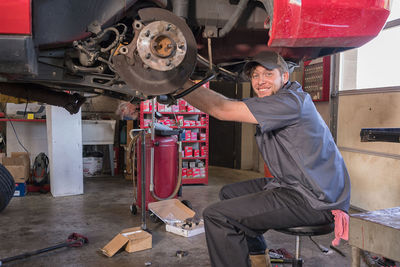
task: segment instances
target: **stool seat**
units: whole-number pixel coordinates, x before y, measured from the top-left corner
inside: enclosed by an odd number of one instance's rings
[[[328,252],[328,249],[320,245],[313,240],[312,236],[326,235],[334,231],[334,222],[322,225],[304,226],[291,227],[287,228],[275,229],[274,230],[282,233],[296,236],[296,251],[295,258],[287,261],[292,263],[292,267],[301,267],[304,261],[300,257],[300,236],[308,236],[313,243],[317,245],[320,250],[325,253]]]
[[[334,231],[334,222],[331,223],[322,225],[308,226],[288,227],[290,228],[275,229],[276,231],[281,232],[287,234],[299,236],[315,236],[328,234]]]

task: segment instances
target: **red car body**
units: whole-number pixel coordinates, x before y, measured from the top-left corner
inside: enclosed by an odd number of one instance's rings
[[[14,0],[10,1],[6,0],[0,0],[0,34],[12,34],[31,35],[32,31],[31,18],[31,0]]]
[[[205,29],[213,29],[215,34],[212,38],[212,47],[213,63],[228,66],[229,71],[240,72],[238,63],[264,50],[274,50],[290,61],[298,62],[328,55],[348,49],[361,46],[375,37],[382,29],[390,12],[390,0],[273,0],[258,1],[252,0],[208,0],[198,1],[181,0],[175,1],[188,5],[188,14],[184,14],[186,20],[177,24],[186,23],[191,36],[186,36],[196,46],[184,60],[180,67],[186,67],[182,80],[186,78],[193,72],[197,53],[205,58],[210,55],[207,43],[210,38],[205,33]],[[86,30],[91,27],[96,31],[92,23],[97,20],[102,29],[115,27],[124,23],[129,27],[142,8],[151,6],[167,11],[170,1],[141,0],[110,1],[104,0],[81,1],[75,0],[68,1],[56,0],[51,1],[35,0],[0,0],[0,82],[15,83],[39,84],[56,90],[65,89],[75,91],[95,92],[96,88],[106,92],[117,93],[118,97],[138,95],[135,90],[145,83],[149,89],[140,92],[149,95],[156,93],[151,90],[154,74],[136,84],[134,80],[143,76],[138,75],[129,86],[122,84],[128,81],[114,68],[103,58],[112,58],[109,50],[106,55],[102,51],[94,51],[95,46],[76,49],[80,45],[87,45],[93,33]],[[218,33],[230,22],[232,15],[244,3],[246,11],[240,16],[226,36]],[[181,85],[175,81],[167,93],[174,91]],[[169,70],[172,74],[166,77],[177,77],[179,70]],[[3,90],[0,83],[0,93],[9,94],[11,90]],[[95,59],[103,53],[102,63]],[[160,16],[172,16],[161,12],[155,12]],[[173,7],[173,16],[179,16]],[[161,81],[158,87],[168,84]],[[130,74],[142,72],[135,69]],[[213,11],[211,5],[219,7]]]

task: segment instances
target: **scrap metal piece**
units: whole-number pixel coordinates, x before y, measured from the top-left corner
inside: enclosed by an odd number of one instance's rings
[[[176,251],[176,256],[180,258],[184,258],[183,257],[188,255],[189,254],[188,251],[181,250],[177,250],[179,251]]]
[[[341,250],[337,248],[332,245],[330,245],[330,248],[336,252],[343,257],[347,257],[346,256]]]
[[[321,252],[326,253],[330,252],[329,251],[329,249],[318,243],[310,236],[309,235],[309,239],[319,248]]]
[[[362,128],[360,132],[361,142],[391,142],[400,143],[400,128]]]

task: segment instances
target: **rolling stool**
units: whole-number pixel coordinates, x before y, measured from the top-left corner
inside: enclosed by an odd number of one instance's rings
[[[323,225],[309,226],[305,226],[293,227],[281,229],[273,229],[279,232],[296,236],[296,250],[294,259],[279,259],[277,260],[271,259],[271,263],[292,263],[292,267],[301,267],[303,262],[303,261],[300,257],[300,236],[308,236],[313,243],[317,245],[320,250],[325,253],[329,251],[324,247],[315,242],[312,238],[312,236],[326,235],[334,231],[334,222]]]

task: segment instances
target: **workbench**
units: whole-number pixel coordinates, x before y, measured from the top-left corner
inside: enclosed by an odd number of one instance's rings
[[[360,254],[361,250],[365,250],[374,253],[378,254],[386,258],[396,261],[400,261],[400,207],[391,208],[350,215],[349,232],[349,243],[352,247],[352,267],[360,267]]]

